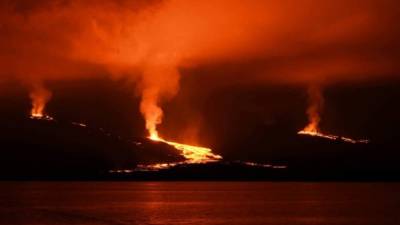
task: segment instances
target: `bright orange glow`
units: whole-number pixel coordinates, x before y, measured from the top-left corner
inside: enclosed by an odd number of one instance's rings
[[[182,163],[159,163],[157,164],[140,164],[136,167],[135,171],[156,171],[170,168]]]
[[[305,134],[309,134],[311,135],[320,133],[318,131],[318,127],[317,123],[314,122],[316,121],[312,121],[301,131],[298,132],[300,133]]]
[[[31,117],[36,118],[40,118],[44,117],[44,110],[45,106],[43,101],[40,99],[34,99],[33,104],[32,102]]]
[[[318,86],[312,86],[308,89],[309,101],[309,106],[307,112],[309,120],[309,124],[302,130],[297,133],[301,135],[306,135],[319,137],[332,140],[342,140],[342,141],[354,144],[359,143],[365,143],[363,144],[369,143],[369,140],[357,140],[346,137],[342,137],[334,135],[329,134],[325,134],[319,131],[319,124],[321,120],[320,114],[323,106],[324,101],[322,93]]]
[[[315,136],[319,137],[333,140],[336,140],[340,137],[333,135],[325,134],[321,133],[318,131],[317,130],[313,131],[302,130],[298,132],[298,134],[303,135]]]
[[[157,133],[151,133],[149,137],[149,139],[153,140],[154,141],[159,141],[170,145],[174,147],[182,153],[180,154],[186,158],[186,163],[204,163],[217,161],[222,159],[222,157],[218,155],[212,153],[212,149],[203,147],[189,145],[165,140],[165,139],[159,137]]]
[[[153,89],[147,89],[143,91],[142,96],[142,100],[140,104],[140,109],[145,118],[145,125],[150,134],[150,139],[155,140],[159,139],[158,138],[157,125],[161,123],[162,122],[163,112],[161,108],[157,105],[158,97],[158,92]]]
[[[312,131],[302,130],[297,133],[301,135],[306,135],[319,137],[328,139],[333,140],[340,140],[348,143],[357,144],[357,143],[368,144],[370,141],[366,139],[354,139],[346,137],[342,137],[335,135],[328,134],[324,134],[318,131]]]
[[[311,85],[308,90],[309,106],[307,110],[308,120],[309,118],[309,123],[303,130],[304,133],[314,134],[318,134],[320,119],[321,121],[320,114],[321,112],[323,107],[324,99],[322,95],[322,93],[319,87],[315,85]]]
[[[157,131],[153,131],[149,137],[149,139],[153,140],[154,141],[160,141],[161,140],[158,135],[158,132]]]
[[[155,60],[153,60],[151,64],[145,69],[145,75],[142,81],[142,83],[140,110],[145,120],[145,126],[149,133],[149,139],[155,141],[163,142],[172,146],[181,152],[181,155],[185,157],[186,161],[185,163],[203,163],[221,160],[221,156],[213,154],[211,149],[203,147],[189,145],[165,140],[158,135],[157,126],[162,123],[163,115],[163,111],[160,105],[162,99],[174,96],[178,90],[179,85],[178,84],[180,75],[174,65],[174,61],[167,57],[160,56]]]
[[[40,85],[36,85],[33,90],[30,94],[30,97],[32,101],[32,107],[31,111],[30,116],[33,119],[41,119],[52,120],[53,118],[45,114],[45,108],[52,95],[51,92],[46,89],[42,86]]]
[[[185,162],[181,163],[168,163],[148,164],[140,164],[136,167],[135,171],[157,171],[171,168],[176,166],[185,164]],[[286,169],[289,167],[285,165],[259,164],[261,163],[249,162],[243,162],[237,161],[236,163],[240,164],[241,165],[245,165],[251,167],[265,168],[276,169]],[[122,171],[124,170],[120,170],[118,171]],[[109,171],[112,172],[114,171]]]

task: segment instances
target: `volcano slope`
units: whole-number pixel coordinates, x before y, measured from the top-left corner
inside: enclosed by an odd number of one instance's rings
[[[112,135],[103,129],[90,127],[78,123],[42,120],[38,119],[1,118],[2,127],[0,134],[1,155],[0,160],[0,179],[97,179],[102,177],[110,171],[118,169],[133,170],[139,164],[183,161],[184,159],[175,148],[163,143],[156,143],[143,138],[125,139],[121,137]]]

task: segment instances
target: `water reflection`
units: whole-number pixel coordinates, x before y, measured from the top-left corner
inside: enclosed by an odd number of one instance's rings
[[[0,224],[14,225],[19,224],[39,225],[70,224],[91,225],[114,224],[200,224],[209,225],[213,224],[229,225],[233,224],[314,225],[346,224],[347,225],[398,224],[399,219],[398,212],[400,201],[399,184],[359,183],[274,183],[262,182],[258,183],[201,182],[143,182],[99,183],[90,182],[76,183],[10,183],[1,183],[0,202]]]

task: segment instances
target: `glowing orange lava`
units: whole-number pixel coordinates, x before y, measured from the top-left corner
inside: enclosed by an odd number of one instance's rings
[[[45,109],[46,105],[51,98],[52,95],[50,91],[45,88],[41,85],[35,85],[35,86],[31,93],[30,92],[30,97],[32,101],[32,108],[30,113],[30,117],[33,119],[53,120],[53,118],[45,114]]]
[[[46,120],[50,121],[54,120],[54,118],[50,116],[45,114],[44,111],[44,106],[42,105],[38,106],[34,104],[33,103],[33,108],[31,110],[30,118],[33,119],[42,120]]]
[[[155,132],[156,133],[151,133],[149,137],[150,140],[162,142],[170,145],[174,147],[181,152],[182,156],[184,156],[186,160],[186,163],[201,163],[214,162],[222,159],[222,157],[218,155],[212,153],[212,149],[203,147],[188,145],[170,141],[168,141],[158,136],[159,135]]]
[[[136,168],[135,167],[135,171],[157,171],[165,169],[168,169],[183,163],[159,163],[157,164],[138,164]]]
[[[319,115],[315,116],[310,117],[310,123],[302,130],[297,133],[303,135],[315,136],[328,139],[334,140],[338,139],[338,136],[320,133],[318,127],[319,120],[320,122]]]
[[[328,139],[334,140],[338,139],[338,136],[326,134],[321,133],[317,131],[312,131],[302,130],[298,132],[298,134],[303,135],[315,136]]]
[[[318,86],[310,86],[308,90],[309,100],[309,106],[307,110],[308,120],[309,118],[309,124],[302,130],[297,133],[300,135],[305,135],[314,136],[327,139],[334,140],[339,140],[350,143],[354,144],[361,143],[365,144],[369,143],[369,140],[365,140],[363,139],[357,140],[346,137],[341,137],[336,135],[326,134],[319,131],[319,126],[321,119],[320,114],[323,107],[324,101],[321,90]]]
[[[42,108],[36,109],[38,108],[33,107],[31,111],[30,119],[31,117],[31,119],[44,120],[53,121],[54,119],[54,118],[50,116],[43,113],[43,109]]]
[[[324,134],[318,131],[318,129],[313,130],[309,129],[306,129],[311,126],[309,124],[306,128],[298,132],[299,135],[306,135],[319,137],[328,139],[333,140],[339,140],[350,143],[355,144],[360,143],[364,144],[368,144],[370,141],[366,139],[358,139],[358,140],[346,137],[342,137],[335,135],[328,134]]]
[[[319,131],[319,125],[320,119],[319,115],[316,110],[311,109],[311,111],[309,108],[309,117],[310,123],[302,130],[298,132],[299,135],[303,135],[314,136],[327,139],[334,140],[342,140],[342,141],[354,144],[361,143],[366,144],[370,142],[369,140],[364,139],[356,140],[351,138],[336,136],[338,135],[325,134]]]
[[[45,105],[44,105],[42,101],[38,100],[34,100],[32,104],[31,114],[31,118],[35,118],[39,119],[45,117],[44,112]]]

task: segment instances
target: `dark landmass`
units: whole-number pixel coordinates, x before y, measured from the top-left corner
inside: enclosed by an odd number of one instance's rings
[[[156,171],[149,171],[137,170],[137,165],[142,164],[167,163],[183,162],[184,158],[180,156],[178,151],[169,145],[150,141],[145,138],[136,138],[128,139],[113,135],[100,128],[86,127],[81,124],[68,121],[54,121],[27,119],[12,120],[3,118],[0,134],[1,155],[0,160],[0,179],[5,180],[256,180],[300,181],[304,180],[327,181],[333,180],[354,181],[400,181],[400,167],[398,160],[397,152],[389,148],[393,142],[386,143],[372,142],[368,144],[353,144],[341,141],[294,134],[274,139],[282,141],[282,146],[291,147],[291,151],[284,151],[267,159],[261,159],[255,163],[246,163],[244,159],[227,158],[223,161],[204,164],[179,164],[170,168]],[[262,148],[253,140],[248,140],[250,144],[242,147],[245,152],[250,148]]]
[[[31,119],[20,119],[22,120],[5,122],[0,130],[1,155],[0,160],[0,178],[5,179],[80,179],[99,178],[110,170],[117,168],[135,168],[138,163],[146,163],[175,162],[184,160],[176,149],[166,144],[153,142],[144,138],[124,139],[118,136],[114,136],[101,128],[86,127],[82,124],[66,121],[54,121]]]

